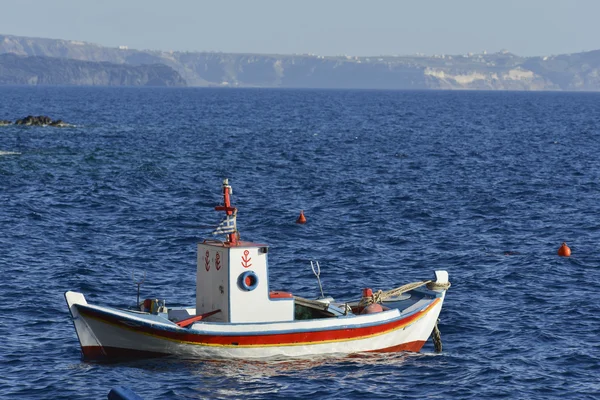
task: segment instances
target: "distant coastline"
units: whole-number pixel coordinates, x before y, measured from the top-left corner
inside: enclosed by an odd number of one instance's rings
[[[285,88],[409,89],[563,91],[600,91],[600,50],[543,57],[522,57],[506,51],[490,54],[387,56],[364,57],[350,56],[242,54],[207,52],[173,52],[129,49],[126,45],[114,48],[78,41],[0,35],[0,85],[18,84],[37,85],[147,86],[242,87]]]

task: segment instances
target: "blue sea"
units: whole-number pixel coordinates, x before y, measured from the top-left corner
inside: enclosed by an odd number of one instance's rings
[[[72,128],[0,126],[0,304],[2,308],[0,399],[103,399],[114,386],[126,386],[145,399],[594,399],[600,396],[600,93],[302,90],[44,87],[5,87],[0,87],[0,120],[43,114],[75,124]],[[165,299],[167,306],[195,304],[196,243],[209,236],[222,217],[213,207],[221,202],[221,179],[230,178],[241,238],[269,244],[271,290],[286,290],[308,298],[321,294],[309,261],[319,260],[324,293],[338,299],[359,298],[362,288],[385,289],[432,277],[434,269],[447,269],[451,283],[439,321],[444,351],[436,353],[430,340],[420,353],[368,354],[349,357],[269,362],[184,360],[171,358],[103,363],[83,361],[63,294],[67,290],[81,291],[90,302],[128,308],[136,302],[136,280],[145,275],[140,297]],[[563,241],[573,250],[569,259],[556,254]],[[308,221],[305,226],[294,223],[302,209]]]

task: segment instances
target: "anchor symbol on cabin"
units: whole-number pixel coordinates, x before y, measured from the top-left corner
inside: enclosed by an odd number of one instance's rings
[[[205,263],[205,267],[206,271],[209,271],[210,267],[210,261],[209,254],[210,256],[208,249],[205,254],[205,260],[204,258]]]
[[[244,268],[248,268],[253,265],[251,263],[250,265],[251,257],[249,257],[249,251],[247,250],[245,250],[242,257],[242,265]]]
[[[216,270],[220,270],[221,267],[220,252],[216,252],[215,259],[215,264]]]

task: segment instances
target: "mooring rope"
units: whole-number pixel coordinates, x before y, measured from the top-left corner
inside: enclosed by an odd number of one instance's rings
[[[441,333],[438,327],[439,319],[436,322],[436,323],[432,332],[432,339],[434,346],[435,352],[439,353],[442,352],[442,344]]]

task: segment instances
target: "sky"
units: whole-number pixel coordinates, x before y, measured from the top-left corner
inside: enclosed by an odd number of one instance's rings
[[[301,54],[371,56],[381,55],[442,54],[490,53],[505,50],[523,56],[536,56],[580,52],[600,49],[600,0],[297,0],[39,0],[0,0],[0,34],[84,41],[112,47],[127,46],[131,49],[146,49],[171,51],[217,51],[231,53]]]

